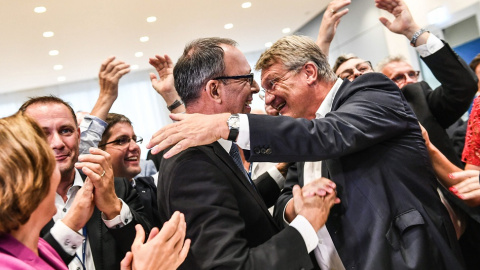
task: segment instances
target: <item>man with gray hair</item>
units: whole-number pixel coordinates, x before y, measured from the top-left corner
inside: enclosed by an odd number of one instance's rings
[[[295,209],[299,215],[283,230],[275,223],[260,195],[262,186],[255,186],[245,170],[241,161],[237,145],[227,140],[216,138],[207,145],[192,148],[171,159],[163,159],[160,163],[158,185],[158,202],[160,218],[166,221],[174,211],[183,211],[187,224],[187,237],[192,240],[191,251],[179,269],[311,269],[316,266],[308,255],[315,247],[318,239],[315,233],[325,222],[330,209],[336,200],[333,183],[326,179],[321,179],[306,187],[301,192],[298,186],[294,190]],[[216,38],[202,38],[194,41],[187,46],[174,68],[175,87],[185,105],[187,114],[249,113],[253,94],[259,91],[258,84],[254,81],[251,69],[245,57],[236,47],[236,42],[230,39]],[[188,130],[189,134],[198,133],[194,130]],[[231,138],[236,137],[233,129]]]
[[[327,230],[319,231],[319,249],[314,253],[322,269],[463,269],[464,265],[451,220],[436,191],[437,182],[433,173],[417,119],[396,85],[380,73],[367,73],[352,81],[337,79],[319,47],[308,37],[290,36],[281,39],[264,52],[255,66],[262,71],[262,85],[266,92],[266,103],[276,108],[282,115],[277,117],[225,113],[216,115],[185,114],[171,116],[177,123],[162,128],[152,139],[147,147],[157,146],[151,152],[157,152],[172,144],[176,145],[163,155],[167,158],[191,146],[208,143],[221,138],[236,141],[240,147],[251,150],[250,161],[318,161],[302,168],[297,166],[296,177],[288,176],[286,187],[277,203],[276,216],[289,223],[297,214],[295,198],[291,200],[292,187],[297,183],[301,185],[320,176],[328,176],[335,182],[341,203],[333,208],[326,225]]]

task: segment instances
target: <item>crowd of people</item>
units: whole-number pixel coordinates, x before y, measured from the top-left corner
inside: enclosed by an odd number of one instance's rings
[[[91,112],[76,114],[71,105],[56,96],[33,97],[26,101],[14,115],[0,119],[0,263],[3,269],[320,269],[476,269],[480,266],[480,127],[480,98],[474,98],[480,86],[480,54],[468,65],[443,41],[419,26],[402,0],[375,0],[376,7],[395,15],[392,22],[381,16],[380,21],[389,31],[406,37],[441,85],[435,89],[419,79],[419,73],[402,57],[388,57],[374,68],[371,62],[351,54],[339,56],[331,69],[328,60],[330,46],[342,17],[347,15],[350,0],[334,0],[327,5],[316,42],[307,37],[294,35],[281,38],[261,55],[254,68],[262,73],[260,86],[254,79],[251,67],[233,39],[225,38],[201,38],[188,43],[175,65],[168,55],[156,55],[148,61],[157,72],[149,74],[152,86],[166,102],[174,123],[161,128],[146,145],[150,150],[146,161],[141,159],[140,143],[145,139],[137,135],[128,116],[109,111],[117,98],[119,80],[130,71],[129,65],[111,56],[101,64],[99,75],[100,86],[99,97]],[[471,108],[471,113],[464,133],[465,147],[460,150],[454,148],[446,130]],[[252,113],[251,104],[254,94],[262,94],[267,115]]]

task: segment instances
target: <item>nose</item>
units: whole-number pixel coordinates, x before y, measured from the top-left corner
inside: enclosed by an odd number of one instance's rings
[[[265,92],[265,96],[264,101],[265,99],[265,105],[270,106],[275,98],[275,95],[272,94],[268,92]]]
[[[352,75],[354,75],[354,79],[355,79],[361,75],[363,74],[363,73],[359,71],[359,70],[355,68],[354,70],[354,74]]]
[[[253,80],[253,85],[252,83],[251,89],[253,93],[258,93],[260,89],[260,88],[257,82],[255,81],[257,80]]]
[[[59,132],[52,132],[48,138],[49,143],[51,148],[54,149],[61,149],[65,147],[65,145],[61,137],[58,133]]]

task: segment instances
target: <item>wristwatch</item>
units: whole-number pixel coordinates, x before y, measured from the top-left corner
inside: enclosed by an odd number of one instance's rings
[[[236,141],[237,137],[238,137],[240,124],[240,119],[238,114],[232,114],[227,121],[227,125],[228,125],[230,131],[228,136],[227,140],[234,141]]]

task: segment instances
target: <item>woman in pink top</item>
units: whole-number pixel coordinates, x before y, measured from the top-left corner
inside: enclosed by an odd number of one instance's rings
[[[53,248],[45,241],[39,237],[40,231],[56,212],[55,201],[55,193],[60,180],[60,173],[56,166],[52,150],[46,142],[45,136],[41,128],[30,118],[18,113],[12,116],[0,119],[0,246],[0,264],[2,269],[67,269],[65,264]]]

